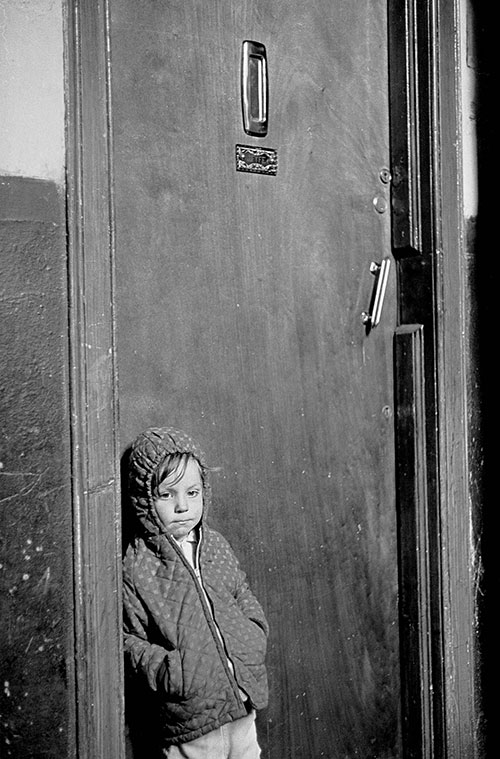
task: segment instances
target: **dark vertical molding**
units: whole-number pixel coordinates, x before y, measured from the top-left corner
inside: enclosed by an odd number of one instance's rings
[[[441,525],[439,509],[438,384],[436,357],[436,315],[439,305],[436,283],[436,198],[433,191],[436,146],[431,142],[434,121],[435,77],[434,45],[435,36],[433,0],[389,0],[389,64],[393,253],[397,263],[399,327],[395,339],[396,422],[398,489],[400,525],[399,542],[401,574],[400,581],[402,668],[404,759],[443,759],[446,755],[444,705],[444,642],[441,545]],[[405,411],[397,406],[413,398],[412,437],[405,448],[404,440],[408,432]],[[418,464],[413,481],[403,486],[405,472]]]
[[[392,231],[394,254],[396,258],[403,256],[423,253],[426,243],[424,216],[429,199],[428,140],[429,113],[428,86],[429,66],[426,4],[415,0],[389,0],[389,59],[391,114],[390,135],[391,145],[392,199]]]
[[[399,325],[395,339],[397,469],[400,528],[400,595],[402,619],[402,653],[404,759],[461,757],[484,758],[481,695],[478,680],[478,607],[481,584],[480,477],[477,443],[481,423],[477,370],[473,353],[477,319],[463,205],[462,68],[461,47],[466,31],[461,13],[467,6],[459,0],[389,0],[389,42],[393,252],[397,262]],[[418,473],[412,470],[418,460]]]
[[[427,491],[427,459],[425,425],[425,375],[423,325],[405,325],[396,330],[394,346],[395,366],[396,428],[396,499],[398,515],[400,640],[402,691],[402,721],[404,753],[405,759],[430,759],[433,755],[432,653],[431,646],[431,575]]]
[[[114,352],[113,277],[114,251],[109,80],[109,40],[107,3],[82,0],[67,0],[66,9],[67,188],[70,310],[69,315],[74,537],[75,599],[75,648],[77,691],[76,715],[79,759],[121,759],[124,755],[123,688],[121,639],[119,479],[115,358]]]

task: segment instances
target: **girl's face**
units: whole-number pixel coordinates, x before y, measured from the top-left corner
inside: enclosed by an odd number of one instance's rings
[[[159,495],[154,501],[155,510],[166,531],[178,540],[182,540],[200,521],[203,510],[203,492],[201,475],[199,466],[196,460],[189,458],[183,476],[176,482],[177,473],[173,472],[159,484]]]

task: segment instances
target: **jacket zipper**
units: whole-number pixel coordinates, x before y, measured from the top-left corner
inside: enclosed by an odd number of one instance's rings
[[[240,695],[238,683],[228,663],[229,658],[222,641],[222,633],[220,633],[215,622],[204,587],[201,575],[200,562],[201,545],[203,540],[203,531],[200,526],[200,538],[196,546],[196,555],[195,560],[196,568],[193,568],[180,547],[173,538],[171,542],[183,562],[194,579],[198,594],[200,598],[207,622],[215,642],[224,669],[239,703],[243,706],[243,701]]]

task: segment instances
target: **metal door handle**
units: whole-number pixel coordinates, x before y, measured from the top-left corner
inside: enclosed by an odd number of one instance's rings
[[[242,53],[241,82],[241,93],[244,129],[247,134],[257,136],[266,136],[268,127],[268,83],[266,51],[265,46],[257,42],[247,40],[243,42]]]
[[[368,311],[362,311],[362,320],[369,330],[379,324],[381,316],[385,295],[387,285],[390,266],[390,258],[384,258],[381,263],[371,262],[370,267],[370,272],[376,277],[372,297]]]

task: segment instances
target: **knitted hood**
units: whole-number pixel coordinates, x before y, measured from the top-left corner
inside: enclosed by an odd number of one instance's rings
[[[154,508],[153,501],[152,484],[154,473],[164,459],[166,455],[174,453],[191,453],[196,457],[202,467],[203,499],[204,504],[203,513],[203,519],[210,504],[211,494],[208,478],[208,471],[203,452],[190,436],[183,432],[169,427],[158,428],[152,427],[141,433],[131,445],[128,460],[128,491],[131,509],[141,526],[145,537],[154,538],[165,534],[165,530],[160,521]]]

